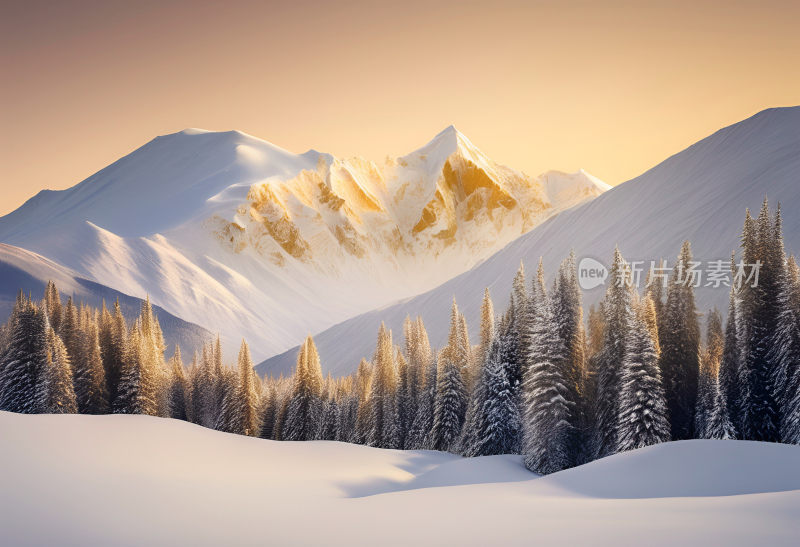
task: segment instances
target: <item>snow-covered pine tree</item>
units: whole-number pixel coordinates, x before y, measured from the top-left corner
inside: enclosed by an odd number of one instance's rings
[[[533,298],[532,321],[529,337],[530,345],[523,389],[525,405],[524,422],[524,459],[526,467],[537,473],[547,474],[574,466],[576,459],[574,440],[573,414],[576,410],[574,402],[569,400],[569,390],[565,376],[563,361],[566,357],[566,349],[559,333],[559,326],[553,315],[553,301],[546,293],[542,276]]]
[[[36,388],[37,412],[51,414],[73,414],[78,412],[72,377],[72,373],[66,348],[61,340],[52,328],[48,326],[46,337],[47,352],[46,357],[46,366],[39,379]]]
[[[397,374],[391,333],[382,322],[379,330],[377,344],[373,361],[374,370],[369,401],[369,430],[367,438],[367,445],[385,448],[400,448],[400,437],[397,394]]]
[[[742,240],[744,264],[761,263],[757,287],[745,282],[739,290],[741,306],[739,312],[741,330],[739,334],[742,356],[739,371],[739,407],[740,411],[738,432],[742,439],[778,442],[780,435],[780,418],[778,405],[773,396],[774,390],[771,385],[772,373],[776,363],[770,352],[771,335],[777,330],[778,271],[783,265],[779,263],[772,249],[775,244],[773,226],[770,216],[766,198],[755,222],[747,212]]]
[[[426,367],[426,376],[425,381],[420,391],[418,400],[417,411],[408,436],[407,449],[432,449],[432,438],[431,434],[433,426],[434,413],[438,368],[436,359],[431,364]]]
[[[495,337],[495,320],[493,303],[491,297],[488,287],[485,287],[484,294],[480,310],[481,325],[480,323],[480,344],[478,361],[484,363],[488,357],[490,349]]]
[[[737,314],[738,304],[736,294],[736,287],[732,284],[730,289],[728,313],[725,328],[723,353],[720,363],[718,381],[721,396],[727,407],[726,413],[735,431],[739,424],[739,417],[740,413],[739,408],[740,397],[739,390],[739,372],[742,354],[741,350],[742,346],[739,339],[739,329]],[[735,261],[735,253],[731,253],[732,274]]]
[[[735,439],[736,435],[734,427],[728,416],[726,404],[718,380],[714,384],[713,388],[714,390],[713,395],[714,399],[711,413],[704,432],[706,437],[710,439]]]
[[[357,405],[356,426],[353,438],[355,443],[362,444],[367,444],[371,427],[370,416],[371,418],[370,402],[370,398],[372,387],[373,367],[369,362],[362,358],[359,364],[356,374],[355,388],[356,394],[358,400]]]
[[[355,436],[358,413],[358,395],[356,385],[356,379],[354,375],[346,377],[343,381],[338,409],[335,440],[343,442],[348,442],[353,443],[357,442],[356,435]]]
[[[658,365],[658,359],[652,335],[646,323],[635,314],[629,314],[629,324],[620,379],[620,392],[616,430],[616,451],[622,451],[635,449],[670,440],[670,426],[667,417],[666,401]]]
[[[722,321],[720,313],[716,309],[709,313],[707,322],[706,349],[704,353],[700,377],[698,400],[698,414],[703,418],[698,428],[698,437],[710,439],[735,439],[735,430],[729,418],[725,397],[720,385],[720,371],[724,361],[725,343],[725,335],[722,329]]]
[[[101,318],[101,330],[100,335],[101,353],[105,374],[106,383],[108,390],[109,405],[112,410],[115,406],[118,394],[119,384],[126,357],[129,351],[127,346],[128,336],[128,328],[117,299],[114,304],[113,316],[106,308],[104,302]]]
[[[265,388],[261,403],[261,425],[259,437],[266,439],[273,439],[275,435],[275,422],[277,410],[278,395],[276,382],[270,378],[265,381]]]
[[[138,414],[157,415],[158,410],[157,391],[157,380],[147,341],[144,339],[140,321],[137,320],[131,330],[127,345],[128,349],[119,382],[117,399],[115,401],[114,412],[124,414]]]
[[[778,409],[781,440],[793,438],[792,429],[797,428],[790,403],[797,389],[797,372],[800,368],[800,314],[797,306],[800,301],[800,284],[797,267],[793,258],[786,259],[783,241],[780,204],[776,212],[772,240],[772,245],[767,247],[767,252],[772,253],[771,262],[774,270],[773,295],[768,304],[775,310],[775,329],[771,334],[770,346],[767,356],[769,362],[771,394]]]
[[[461,436],[457,445],[458,452],[466,456],[475,456],[474,452],[478,447],[477,437],[484,404],[486,397],[486,370],[487,360],[495,337],[494,316],[494,311],[488,288],[484,292],[484,296],[481,307],[481,340],[480,344],[473,353],[473,361],[474,369],[473,373],[474,385],[468,392],[468,404]]]
[[[238,380],[236,371],[229,367],[223,367],[219,377],[217,387],[222,392],[222,401],[214,427],[217,431],[221,431],[231,433],[239,433],[238,428],[240,424],[240,418],[238,412],[240,408],[238,397]]]
[[[513,453],[518,448],[521,423],[518,404],[508,378],[508,364],[503,360],[508,354],[502,346],[510,341],[510,336],[498,336],[492,344],[483,370],[477,391],[475,415],[472,427],[476,433],[469,435],[468,444],[465,448],[465,455],[474,456],[492,455]]]
[[[299,353],[292,392],[289,398],[282,426],[282,439],[295,441],[308,440],[313,440],[318,430],[322,412],[322,397],[323,379],[318,353],[312,338],[308,335]]]
[[[700,362],[700,333],[694,299],[693,282],[688,272],[692,261],[691,246],[686,240],[683,244],[671,277],[664,311],[663,328],[661,332],[661,350],[660,365],[666,397],[672,436],[673,440],[688,439],[694,437],[694,415],[696,403]]]
[[[275,420],[273,428],[273,439],[278,440],[283,440],[283,431],[287,413],[294,385],[294,378],[281,376],[276,380],[277,396],[275,402]]]
[[[329,375],[325,381],[325,387],[323,393],[323,402],[321,419],[319,425],[319,430],[316,437],[321,440],[334,440],[336,439],[339,410],[340,391],[338,382]]]
[[[48,365],[48,354],[47,333],[49,326],[46,313],[28,298],[24,298],[20,291],[9,322],[9,330],[8,345],[0,363],[0,410],[21,413],[37,413],[39,409],[36,392],[38,383],[42,382]]]
[[[472,390],[477,379],[479,369],[469,337],[469,330],[465,316],[459,312],[458,335],[458,350],[459,352],[458,359],[462,360],[462,375],[464,379],[465,387],[468,393]]]
[[[55,284],[52,280],[49,280],[45,289],[44,306],[50,325],[59,335],[60,333],[62,314],[62,306],[59,292]]]
[[[189,381],[186,376],[182,360],[180,346],[176,344],[174,354],[170,361],[171,373],[169,392],[169,403],[170,417],[174,419],[188,421],[192,406],[191,401],[191,387]]]
[[[695,420],[695,433],[698,438],[708,438],[708,427],[714,408],[718,383],[718,375],[720,363],[722,359],[724,340],[721,317],[717,309],[708,311],[707,317],[706,346],[701,359],[698,382],[698,392],[696,401]]]
[[[439,367],[434,405],[433,425],[431,431],[431,447],[436,450],[448,451],[454,448],[462,429],[466,411],[467,395],[460,366],[454,359],[451,352],[441,352],[439,359]]]
[[[633,313],[633,292],[628,265],[617,247],[614,251],[614,258],[609,275],[609,282],[602,308],[604,314],[603,329],[603,348],[593,356],[592,368],[594,372],[596,389],[594,409],[595,417],[595,439],[593,445],[598,459],[613,453],[617,448],[617,421],[619,417],[619,396],[621,387],[622,363],[625,357],[625,349],[630,323],[630,317]]]
[[[238,380],[236,401],[237,403],[236,422],[232,428],[235,433],[251,436],[258,435],[258,417],[257,413],[258,397],[255,383],[257,379],[254,372],[253,365],[248,344],[243,338],[238,357]]]
[[[395,359],[397,374],[397,387],[396,391],[398,435],[399,435],[398,448],[404,448],[406,441],[407,435],[413,420],[413,410],[414,402],[411,395],[413,380],[408,362],[402,352],[398,349],[396,352]]]
[[[614,252],[614,258],[609,274],[609,283],[603,303],[604,321],[602,350],[593,358],[593,368],[596,372],[595,419],[595,438],[593,445],[598,458],[612,454],[617,448],[617,423],[619,416],[619,401],[621,386],[622,363],[625,357],[626,346],[633,308],[633,291],[629,268],[617,247]]]
[[[74,386],[79,412],[83,414],[107,414],[110,410],[108,395],[108,391],[105,378],[105,369],[103,364],[99,338],[99,328],[96,320],[91,318],[81,325],[81,339],[84,346],[80,353],[84,356],[83,360],[73,361],[73,368]]]
[[[781,425],[781,439],[783,443],[800,444],[800,359],[796,359],[793,363],[788,365],[785,373],[785,389],[782,404],[783,415]],[[793,311],[796,322],[800,322],[800,271],[794,257],[790,257],[787,264],[787,273],[782,300],[788,297],[787,308]],[[781,316],[779,329],[791,332],[791,327],[786,325],[790,319],[786,311]],[[785,355],[789,355],[792,351],[787,348]]]
[[[193,378],[193,402],[195,406],[195,416],[198,423],[206,428],[214,428],[218,411],[217,395],[218,381],[221,372],[216,369],[213,353],[213,345],[204,343],[197,373]]]
[[[586,367],[585,358],[586,336],[583,324],[583,313],[581,301],[581,292],[577,278],[577,269],[574,251],[560,265],[554,286],[551,302],[553,316],[564,351],[563,357],[559,363],[567,390],[565,398],[570,408],[569,422],[571,431],[571,440],[570,453],[575,455],[575,464],[590,458],[586,451],[591,429],[589,410],[585,405],[585,393]]]

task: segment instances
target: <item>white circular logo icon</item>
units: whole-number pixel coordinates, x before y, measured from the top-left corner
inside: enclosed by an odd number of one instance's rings
[[[608,276],[608,269],[601,263],[593,258],[585,257],[580,260],[578,267],[578,278],[579,286],[584,290],[589,290],[604,284]]]

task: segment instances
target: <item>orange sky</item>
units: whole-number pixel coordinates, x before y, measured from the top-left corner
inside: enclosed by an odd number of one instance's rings
[[[533,175],[548,169],[576,170],[581,167],[612,184],[623,182],[715,130],[767,107],[800,104],[800,2],[652,2],[419,1],[261,2],[71,1],[3,0],[0,15],[0,214],[8,213],[40,189],[69,187],[154,137],[191,126],[217,130],[239,129],[299,153],[311,147],[339,155],[360,155],[377,160],[417,149],[444,127],[453,123],[492,158]]]

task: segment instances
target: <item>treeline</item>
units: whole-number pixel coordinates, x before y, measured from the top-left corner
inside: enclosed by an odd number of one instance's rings
[[[584,317],[574,255],[564,260],[549,287],[541,264],[531,283],[519,267],[506,310],[496,317],[488,290],[484,294],[480,320],[480,344],[471,345],[466,320],[453,301],[447,346],[437,351],[431,347],[422,319],[406,319],[401,345],[396,344],[390,331],[381,324],[372,361],[362,360],[354,374],[343,378],[324,377],[317,349],[309,336],[300,348],[294,376],[259,379],[253,371],[248,346],[243,340],[236,368],[224,365],[219,339],[203,347],[185,368],[179,347],[167,361],[162,333],[147,299],[137,320],[128,326],[116,303],[113,310],[76,306],[69,298],[64,306],[52,282],[40,303],[20,295],[9,322],[0,329],[0,409],[28,413],[136,413],[178,418],[223,431],[280,440],[336,440],[386,448],[445,450],[469,456],[523,453],[526,467],[547,474],[617,452],[667,441],[692,438],[747,439],[800,444],[800,271],[793,257],[786,257],[782,241],[780,208],[773,216],[765,202],[757,219],[747,212],[742,237],[742,263],[760,264],[758,283],[731,287],[727,322],[716,309],[706,315],[704,344],[694,299],[690,244],[685,242],[666,284],[651,279],[641,295],[634,286],[630,267],[616,250],[604,299]]]

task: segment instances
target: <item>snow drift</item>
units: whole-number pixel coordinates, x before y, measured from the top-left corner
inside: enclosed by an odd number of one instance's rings
[[[800,530],[800,447],[740,441],[690,441],[664,444],[606,458],[578,468],[542,477],[527,472],[516,455],[466,459],[439,452],[385,450],[325,441],[298,443],[269,441],[220,433],[182,422],[142,416],[18,415],[0,412],[0,435],[5,439],[0,464],[3,495],[0,499],[0,524],[6,544],[157,545],[281,544],[372,545],[606,544],[691,545],[794,545]]]

